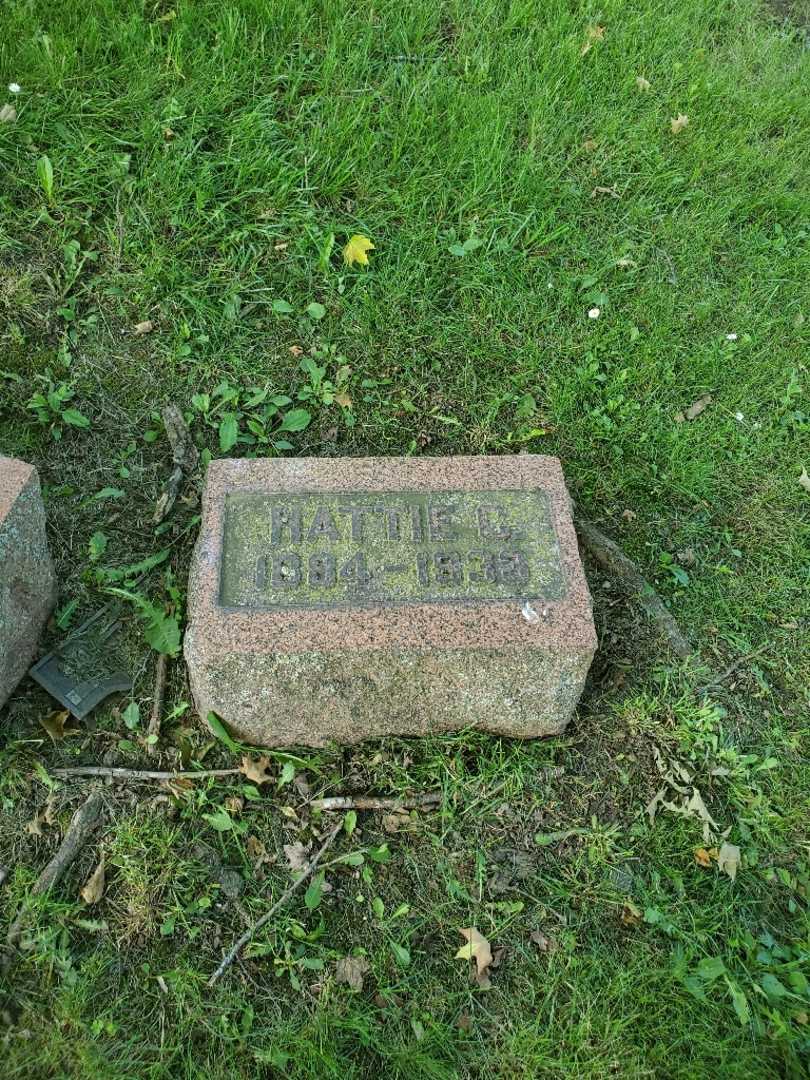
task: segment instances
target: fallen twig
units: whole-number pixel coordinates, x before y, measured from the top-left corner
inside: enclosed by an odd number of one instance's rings
[[[163,418],[166,431],[172,450],[173,469],[156,506],[153,522],[158,525],[170,512],[177,498],[184,476],[195,469],[199,459],[199,453],[194,445],[191,435],[180,410],[174,405],[167,405],[163,411]]]
[[[702,694],[720,685],[743,665],[767,651],[770,646],[768,642],[740,657],[739,657],[714,679],[698,688],[697,694]]]
[[[82,806],[76,811],[57,851],[38,877],[31,890],[31,896],[40,895],[50,890],[58,881],[77,856],[86,842],[101,822],[103,806],[103,799],[100,792],[96,791],[90,794]],[[16,950],[24,929],[27,912],[27,908],[24,904],[7,931],[6,943],[10,949]],[[9,966],[10,958],[6,958],[4,969]]]
[[[160,734],[161,720],[165,694],[168,657],[167,653],[159,653],[157,660],[153,703],[147,731],[147,754],[152,755],[156,754],[157,740]]]
[[[237,768],[191,771],[175,771],[141,770],[122,767],[92,766],[78,766],[74,767],[58,768],[51,770],[52,775],[59,778],[80,777],[102,777],[123,780],[158,780],[191,779],[232,776],[241,774],[242,770]]]
[[[604,570],[623,584],[629,592],[636,596],[650,617],[665,635],[673,651],[683,659],[695,656],[695,651],[681,631],[676,620],[652,587],[641,574],[634,563],[628,558],[617,544],[591,523],[576,516],[575,522],[578,535],[582,545]]]
[[[312,809],[324,811],[357,810],[391,810],[412,809],[435,805],[441,802],[443,795],[439,792],[432,792],[403,798],[370,796],[335,796],[312,800],[310,804]]]
[[[333,828],[320,848],[304,869],[300,876],[290,885],[272,907],[244,933],[239,938],[208,980],[207,986],[212,987],[232,964],[238,956],[242,949],[287,901],[301,885],[312,875],[321,859],[343,827],[342,821]]]

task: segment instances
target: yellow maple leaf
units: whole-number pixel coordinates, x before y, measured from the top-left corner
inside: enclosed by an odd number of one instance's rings
[[[355,262],[366,267],[369,263],[367,252],[376,248],[371,240],[362,234],[355,234],[349,240],[343,250],[343,257],[345,265],[352,266]]]
[[[687,127],[689,123],[688,115],[678,113],[680,114],[676,117],[670,119],[672,134],[677,134]]]

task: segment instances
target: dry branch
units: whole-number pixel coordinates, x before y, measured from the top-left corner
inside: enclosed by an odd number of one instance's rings
[[[334,796],[314,800],[309,804],[313,809],[322,811],[361,810],[392,810],[415,809],[420,807],[433,806],[441,802],[443,795],[439,792],[432,792],[403,798],[370,796]]]
[[[92,834],[101,823],[103,806],[103,799],[101,793],[96,791],[90,794],[85,802],[75,813],[59,848],[37,879],[31,891],[31,896],[40,895],[48,891],[55,885],[75,859]],[[11,948],[16,950],[24,928],[27,910],[24,904],[7,932],[6,944]]]
[[[163,411],[163,418],[166,431],[172,450],[173,469],[156,506],[153,521],[157,525],[169,514],[175,502],[185,475],[193,471],[199,461],[199,453],[194,445],[191,435],[180,410],[175,405],[167,405]]]
[[[715,678],[709,682],[702,685],[697,692],[702,694],[721,685],[723,683],[743,665],[759,656],[770,648],[770,642],[765,644],[739,657],[732,663],[720,674]]]
[[[121,780],[137,780],[145,781],[149,780],[168,781],[179,779],[192,779],[233,776],[241,774],[242,770],[237,768],[191,771],[176,771],[142,770],[119,767],[95,766],[78,766],[76,767],[57,768],[50,771],[52,775],[59,778],[86,777],[100,777]]]
[[[342,821],[333,828],[320,848],[304,869],[300,876],[289,886],[275,904],[240,937],[232,947],[208,981],[207,986],[212,987],[227,969],[231,966],[243,948],[286,902],[313,873],[325,853],[331,845],[343,826]]]
[[[156,736],[147,743],[147,753],[152,756],[157,750],[157,739],[160,735],[161,721],[166,685],[168,657],[166,653],[159,653],[157,660],[153,703],[147,733],[147,737]]]
[[[666,637],[672,649],[680,658],[685,659],[696,656],[695,651],[681,631],[676,620],[652,587],[641,574],[634,563],[624,553],[618,545],[593,524],[577,517],[575,521],[577,532],[582,545],[605,572],[620,582],[628,593],[636,597],[650,617]]]

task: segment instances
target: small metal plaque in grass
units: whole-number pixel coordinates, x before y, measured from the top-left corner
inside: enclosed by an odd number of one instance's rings
[[[29,671],[30,676],[78,719],[83,719],[102,701],[112,693],[129,691],[132,686],[131,677],[121,668],[116,646],[117,635],[121,625],[118,608],[107,606],[92,616],[54,650],[36,663]]]

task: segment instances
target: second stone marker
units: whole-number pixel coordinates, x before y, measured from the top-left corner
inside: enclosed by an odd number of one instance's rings
[[[596,645],[589,595],[581,565],[562,471],[557,458],[521,455],[509,457],[223,460],[210,463],[206,482],[201,532],[192,566],[185,652],[195,704],[203,717],[214,711],[238,737],[260,746],[347,744],[372,736],[425,734],[469,726],[508,736],[531,737],[561,732],[577,704]]]

